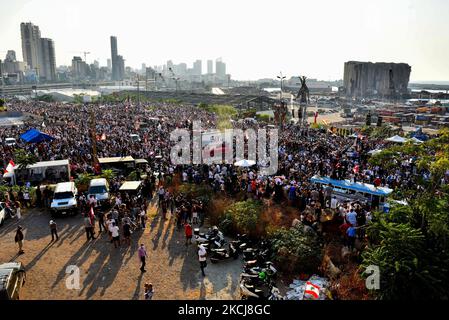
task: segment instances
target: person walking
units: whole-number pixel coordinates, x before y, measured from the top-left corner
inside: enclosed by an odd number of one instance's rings
[[[200,245],[199,248],[198,253],[200,265],[200,267],[203,277],[206,276],[204,271],[205,270],[203,269],[207,267],[207,263],[206,259],[207,253],[205,247],[202,245]]]
[[[138,250],[138,254],[139,260],[141,264],[140,271],[143,273],[147,271],[145,269],[146,261],[147,254],[144,244],[141,244]]]
[[[120,239],[119,228],[114,221],[112,224],[111,230],[112,242],[114,243],[114,247],[116,248],[120,247]]]
[[[19,249],[18,255],[24,254],[23,248],[23,244],[24,236],[22,231],[22,227],[19,225],[17,228],[15,236],[15,242],[18,243]]]
[[[31,201],[30,194],[27,188],[23,194],[24,204],[26,208],[31,207]]]
[[[192,244],[192,226],[187,222],[184,226],[185,230],[186,241],[185,243],[187,247],[189,245],[187,244]]]
[[[146,207],[142,207],[142,208],[139,214],[140,222],[140,223],[142,230],[145,229],[146,226],[145,225],[147,218],[146,212],[144,208]]]
[[[92,240],[90,239],[94,240],[95,238],[94,233],[94,229],[92,223],[91,217],[87,214],[86,213],[84,219],[84,223],[87,239],[87,241]]]
[[[131,235],[131,226],[129,221],[127,221],[123,224],[122,229],[123,227],[123,232],[124,240],[125,244],[130,245],[131,239],[130,241]]]
[[[98,219],[99,233],[100,235],[103,231],[103,230],[107,231],[106,225],[105,224],[104,217],[105,213],[103,211],[99,211],[98,215]]]
[[[147,300],[152,300],[152,298],[154,294],[153,285],[150,283],[145,283],[144,288],[144,299]]]
[[[21,205],[19,201],[16,201],[15,204],[16,211],[16,215],[15,215],[18,221],[19,220],[21,219]]]
[[[55,220],[50,220],[49,224],[52,238],[51,242],[52,241],[54,241],[55,236],[57,241],[58,239],[59,241],[59,237],[57,231],[57,224],[53,221]]]

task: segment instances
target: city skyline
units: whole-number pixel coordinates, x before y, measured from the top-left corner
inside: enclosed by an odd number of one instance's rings
[[[222,56],[233,79],[242,80],[254,80],[264,78],[274,78],[281,71],[289,77],[301,74],[322,80],[338,80],[343,78],[343,67],[345,61],[402,62],[412,65],[411,81],[449,81],[449,65],[446,61],[449,42],[445,35],[449,30],[449,24],[444,18],[449,12],[449,4],[441,0],[431,0],[435,5],[428,5],[416,0],[400,0],[390,4],[386,1],[370,2],[349,0],[342,4],[322,0],[311,3],[300,1],[281,1],[275,5],[269,1],[255,3],[251,1],[241,3],[236,11],[238,3],[231,0],[221,7],[219,16],[205,10],[207,2],[201,1],[186,3],[173,0],[162,3],[149,4],[141,1],[131,1],[132,10],[120,10],[117,2],[88,2],[83,0],[76,3],[58,4],[57,11],[45,9],[55,4],[54,0],[20,0],[3,5],[9,9],[0,11],[0,56],[4,57],[9,49],[21,53],[20,22],[31,22],[41,28],[54,41],[57,65],[69,65],[74,56],[78,56],[84,51],[89,51],[88,64],[98,59],[103,67],[110,58],[110,36],[115,35],[120,41],[120,52],[126,60],[125,64],[138,70],[143,62],[148,66],[163,65],[168,60],[194,62],[201,59],[204,73],[208,60]],[[18,61],[23,58],[18,54]]]

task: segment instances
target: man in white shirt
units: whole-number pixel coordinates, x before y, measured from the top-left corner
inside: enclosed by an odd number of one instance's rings
[[[334,195],[331,200],[330,206],[332,210],[336,210],[338,205],[338,201]]]
[[[204,268],[207,266],[206,258],[207,254],[205,247],[202,245],[200,245],[199,248],[198,253],[200,265],[201,271],[203,276],[205,276]]]
[[[115,248],[118,248],[120,246],[120,242],[119,227],[114,224],[116,223],[113,223],[111,229],[112,238],[114,245]]]

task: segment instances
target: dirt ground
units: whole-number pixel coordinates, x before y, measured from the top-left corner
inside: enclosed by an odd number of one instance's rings
[[[133,233],[130,247],[124,244],[117,250],[108,240],[108,236],[104,234],[92,241],[87,242],[81,216],[67,217],[56,219],[60,239],[52,243],[48,224],[51,216],[46,212],[35,209],[28,209],[23,213],[21,221],[8,219],[0,229],[0,263],[12,261],[21,261],[25,266],[27,273],[27,281],[21,293],[20,299],[125,299],[143,299],[143,286],[145,282],[152,282],[155,293],[153,299],[239,299],[238,279],[242,268],[242,260],[223,261],[217,264],[208,263],[206,270],[206,277],[202,277],[196,252],[196,245],[185,246],[184,232],[175,230],[173,218],[164,221],[157,215],[149,219],[145,230]],[[75,265],[80,268],[80,290],[66,289],[66,281],[69,275],[65,271],[68,265]],[[23,227],[25,237],[24,248],[25,254],[17,256],[18,247],[14,240],[15,230],[19,223]],[[141,273],[139,269],[140,265],[137,254],[139,243],[145,243],[148,255],[146,273]]]

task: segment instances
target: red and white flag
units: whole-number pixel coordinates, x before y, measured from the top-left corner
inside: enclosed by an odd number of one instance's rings
[[[318,299],[320,294],[320,288],[319,286],[312,283],[313,282],[308,281],[306,284],[306,287],[304,293],[305,294],[311,295],[314,299]]]
[[[14,171],[15,164],[14,164],[13,160],[10,160],[10,161],[5,170],[5,174],[6,172],[10,172]]]

